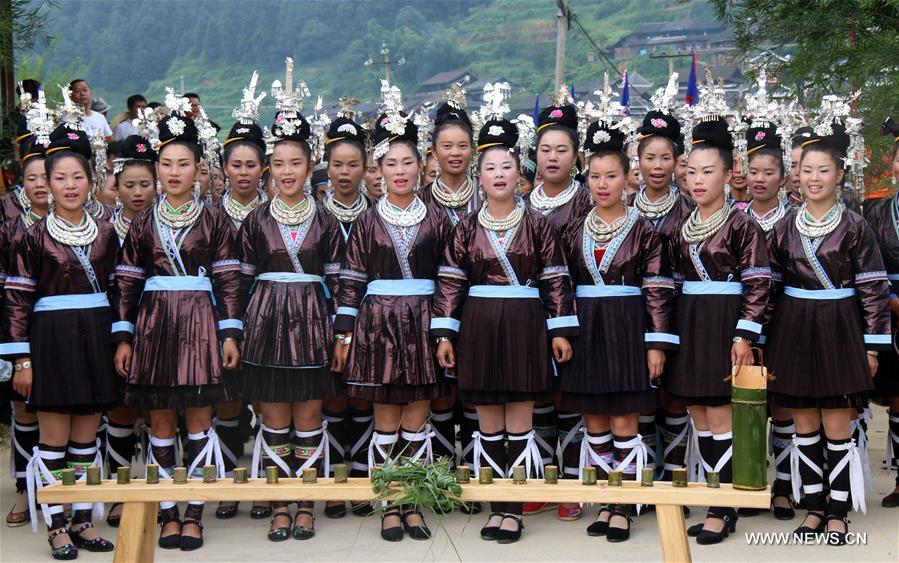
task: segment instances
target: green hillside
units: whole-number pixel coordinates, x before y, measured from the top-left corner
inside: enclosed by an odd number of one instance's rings
[[[502,76],[533,91],[548,92],[552,83],[555,48],[555,0],[354,0],[220,0],[67,0],[52,11],[47,23],[54,44],[31,53],[20,65],[46,79],[66,80],[68,72],[81,72],[94,85],[94,92],[113,105],[113,114],[122,110],[126,96],[137,91],[161,101],[165,84],[179,89],[182,75],[185,89],[199,92],[212,118],[224,125],[231,123],[230,111],[254,68],[259,68],[263,86],[283,77],[283,59],[291,55],[296,62],[296,76],[306,80],[313,94],[332,99],[345,94],[365,100],[376,98],[384,65],[362,66],[369,55],[380,61],[379,46],[386,40],[393,58],[405,57],[407,64],[393,68],[393,78],[401,87],[415,89],[420,83],[438,72],[464,68],[482,78]],[[594,40],[606,50],[641,23],[712,18],[708,3],[671,0],[572,0],[568,2]],[[581,32],[574,25],[568,34],[567,81],[597,80],[606,68],[600,58],[587,56],[592,49]],[[666,63],[643,56],[627,64],[657,82],[667,70]]]

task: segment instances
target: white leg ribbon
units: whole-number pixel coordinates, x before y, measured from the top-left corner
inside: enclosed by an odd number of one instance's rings
[[[858,432],[857,448],[861,463],[865,485],[865,490],[869,493],[873,493],[873,481],[871,473],[868,449],[868,441],[866,429],[861,423],[865,418],[865,413],[860,413],[857,418],[852,420],[850,426],[850,435],[853,436]],[[869,411],[869,409],[864,410]]]
[[[268,428],[264,423],[260,423],[259,428],[255,442],[251,464],[251,473],[253,477],[264,477],[261,460],[261,456],[263,451],[268,459],[272,461],[283,471],[285,475],[290,475],[291,471],[289,467],[279,455],[265,441],[263,432],[267,432],[275,434],[288,434],[291,428],[277,429]]]
[[[91,465],[99,467],[101,480],[106,478],[106,473],[101,452],[101,441],[98,436],[93,447],[83,448],[74,448],[70,446],[67,447],[67,453],[84,456],[93,455],[94,457]],[[83,510],[92,509],[92,519],[98,520],[103,518],[105,511],[105,505],[102,503],[72,503],[72,510]],[[78,477],[78,481],[85,481],[87,477],[86,471]]]
[[[575,476],[576,475],[580,476],[580,467],[569,467],[565,465],[565,458],[564,453],[566,449],[571,443],[576,436],[578,432],[585,429],[582,415],[578,415],[580,418],[576,424],[565,436],[560,446],[560,453],[559,457],[561,465],[561,469],[563,474]],[[535,440],[539,439],[538,438],[535,432]],[[564,415],[560,415],[562,418]]]
[[[458,465],[464,464],[466,459],[467,459],[470,452],[473,456],[474,440],[472,440],[462,449],[461,456],[457,462],[457,466]],[[463,410],[463,417],[469,420],[478,421],[478,416],[476,411]]]
[[[369,467],[359,462],[355,461],[355,457],[358,452],[370,442],[374,428],[372,415],[361,417],[352,417],[352,420],[357,423],[367,422],[369,423],[366,429],[360,437],[350,448],[349,455],[351,462],[351,469],[359,471],[370,471]]]
[[[36,492],[46,485],[57,483],[56,479],[43,460],[50,460],[65,459],[66,452],[47,451],[41,452],[39,447],[35,446],[26,469],[27,492],[28,496],[30,518],[33,532],[37,532],[36,497]],[[46,526],[51,526],[51,511],[47,504],[40,504]],[[62,505],[55,505],[53,513],[62,511]]]
[[[107,436],[105,454],[107,460],[112,459],[116,461],[121,466],[131,466],[132,460],[126,460],[122,454],[114,449],[111,445],[111,441],[108,437],[125,438],[134,433],[133,428],[127,428],[109,425],[107,427]]]
[[[710,430],[696,430],[697,441],[694,453],[695,459],[694,458],[695,465],[691,464],[691,475],[687,477],[689,481],[704,482],[706,481],[706,471],[712,471],[711,467],[703,457],[702,452],[698,445],[698,439],[703,438],[712,437],[712,434]]]
[[[645,448],[646,456],[646,465],[654,469],[656,465],[656,452],[655,448]],[[655,424],[655,415],[639,415],[639,423],[646,424],[651,423]]]
[[[13,418],[13,445],[16,451],[24,458],[30,461],[32,453],[24,448],[17,440],[15,432],[17,430],[21,432],[39,432],[38,423],[29,425],[21,424]],[[15,469],[15,457],[11,451],[10,458],[10,479],[26,478],[26,471],[17,472]],[[12,410],[14,417],[14,408]]]
[[[239,465],[239,460],[234,452],[232,452],[225,442],[221,440],[219,440],[221,452],[223,456],[223,459],[226,458],[236,467]],[[224,420],[214,417],[212,421],[212,427],[215,428],[221,427],[230,428],[235,428],[239,426],[239,418]],[[232,477],[234,472],[228,471],[224,473],[226,477]]]
[[[313,452],[311,456],[305,460],[301,466],[297,470],[295,474],[297,477],[301,477],[305,469],[312,467],[320,458],[324,457],[323,467],[328,468],[330,464],[330,449],[328,446],[328,435],[326,430],[328,425],[327,420],[322,419],[322,428],[311,431],[305,431],[295,430],[294,435],[298,438],[313,438],[317,436],[321,436],[320,442]]]
[[[636,480],[642,475],[642,471],[647,459],[647,449],[643,441],[643,437],[638,433],[634,439],[625,442],[613,441],[613,448],[620,449],[630,449],[627,455],[621,461],[616,464],[616,469],[621,470],[623,474],[630,474],[628,468],[632,461],[636,464],[634,475]],[[642,505],[637,503],[636,508],[637,513],[639,516]]]
[[[346,453],[344,445],[340,443],[331,430],[327,430],[327,426],[323,426],[326,430],[327,441],[330,449],[332,447],[339,452],[343,452],[344,458],[345,460]],[[344,420],[344,417],[336,416],[323,415],[324,422],[328,423],[328,425],[332,425]],[[325,476],[329,476],[333,475],[334,467],[335,463],[330,463],[330,459],[325,470]]]
[[[418,462],[424,460],[424,465],[430,465],[433,461],[432,437],[434,433],[430,425],[426,424],[424,430],[420,432],[410,432],[402,429],[400,434],[405,442],[423,442],[421,446],[413,454],[409,455],[403,454],[407,458],[412,462]]]
[[[606,459],[603,458],[601,454],[597,454],[591,446],[596,445],[602,445],[610,443],[613,439],[611,433],[605,433],[597,436],[585,432],[580,450],[578,479],[583,480],[583,471],[585,467],[596,466],[600,467],[607,474],[613,469]],[[611,461],[612,458],[612,452],[608,451],[608,456]]]
[[[535,441],[535,432],[533,429],[524,435],[507,435],[507,439],[511,442],[525,440],[526,442],[525,448],[519,456],[513,462],[509,464],[510,470],[516,466],[520,465],[524,465],[526,469],[527,478],[543,477],[543,466],[542,455]]]
[[[851,493],[853,510],[866,513],[864,476],[858,449],[853,440],[846,443],[835,444],[828,441],[827,448],[831,451],[845,451],[849,453],[842,457],[830,472],[829,479],[831,488],[830,493],[831,498],[838,501],[845,502]],[[848,464],[850,491],[837,490],[833,488],[833,483],[836,477],[845,469]]]
[[[821,439],[819,435],[815,435],[810,437],[800,437],[794,434],[791,450],[790,449],[791,483],[793,497],[797,502],[800,498],[800,487],[807,494],[813,494],[823,491],[823,484],[803,485],[800,470],[800,462],[804,463],[807,467],[811,468],[823,481],[823,469],[816,464],[802,452],[799,446],[812,446],[820,444]]]
[[[381,458],[385,460],[385,464],[393,462],[389,454],[392,447],[397,444],[399,437],[397,433],[385,434],[373,430],[368,450],[368,471],[370,476],[372,468],[379,466],[375,457],[376,452]],[[387,450],[382,446],[388,446]]]
[[[221,443],[215,431],[214,427],[210,427],[206,432],[192,433],[188,435],[189,440],[200,440],[206,436],[207,442],[193,460],[190,465],[187,472],[189,476],[197,476],[202,477],[202,467],[206,465],[214,465],[216,469],[217,478],[225,478],[224,460],[221,448]]]
[[[453,452],[452,458],[454,462],[456,458],[455,453],[455,442],[448,437],[443,435],[442,433],[436,430],[436,427],[432,426],[433,435],[448,451]],[[436,413],[430,412],[430,420],[436,422],[446,422],[452,420],[454,412],[451,411],[447,412]]]
[[[474,466],[472,469],[474,473],[475,477],[479,477],[479,472],[484,460],[493,469],[495,477],[502,478],[507,477],[505,469],[500,467],[486,452],[483,448],[482,441],[489,441],[491,442],[502,441],[506,438],[503,433],[489,436],[484,435],[478,431],[472,433],[473,454]]]
[[[679,425],[683,425],[682,429],[674,439],[669,444],[665,446],[663,453],[663,469],[669,471],[681,468],[682,466],[670,463],[667,461],[670,453],[683,442],[685,442],[689,451],[691,428],[689,413],[681,417],[665,417],[665,424],[669,426]]]
[[[781,442],[783,446],[782,450],[776,455],[774,460],[775,466],[775,479],[785,481],[791,481],[791,473],[785,473],[778,470],[782,462],[792,456],[793,442],[787,442],[772,433],[772,444],[777,441]],[[795,434],[795,425],[780,427],[784,433],[789,432]]]

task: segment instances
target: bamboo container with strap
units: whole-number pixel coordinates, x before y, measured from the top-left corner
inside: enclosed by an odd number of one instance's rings
[[[767,486],[767,383],[769,376],[767,369],[764,365],[761,349],[753,348],[758,356],[757,366],[734,366],[732,373],[733,461],[732,459],[734,489],[753,490],[762,490]]]

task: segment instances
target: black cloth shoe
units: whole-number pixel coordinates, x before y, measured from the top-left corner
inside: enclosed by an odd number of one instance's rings
[[[696,537],[697,544],[704,545],[718,544],[731,533],[735,532],[736,524],[738,517],[735,511],[729,511],[728,513],[720,514],[709,512],[706,516],[720,519],[724,521],[724,526],[720,532],[714,532],[704,529],[701,530]]]
[[[610,510],[610,518],[606,533],[606,540],[612,543],[617,543],[627,541],[630,535],[630,525],[632,521],[627,512],[627,506],[616,506]],[[623,528],[616,527],[611,525],[611,518],[617,516],[625,518],[627,527]]]
[[[823,512],[809,511],[800,526],[795,529],[793,533],[795,535],[813,534],[822,532],[826,525],[826,520]],[[818,519],[818,524],[813,527],[805,524],[810,517]]]
[[[882,499],[881,506],[887,508],[892,508],[899,507],[899,492],[893,491]]]
[[[182,523],[182,532],[180,544],[180,551],[193,551],[202,547],[204,543],[203,534],[203,526],[201,522],[197,520],[186,518]],[[200,533],[200,537],[195,537],[184,535],[183,531],[184,527],[189,525],[193,525],[198,527]]]
[[[589,536],[602,536],[606,535],[609,525],[608,520],[604,521],[599,520],[599,517],[604,513],[611,513],[610,509],[606,506],[603,506],[599,511],[597,515],[597,520],[590,524],[586,530]]]
[[[398,542],[402,540],[404,536],[404,529],[402,524],[388,528],[384,528],[384,521],[386,517],[396,516],[402,521],[402,515],[398,507],[392,507],[381,514],[381,536],[384,540],[392,542]]]
[[[274,542],[281,542],[287,540],[291,534],[291,528],[290,524],[293,520],[288,509],[282,512],[274,512],[271,518],[271,524],[267,536],[268,540]],[[275,521],[280,518],[289,524],[286,526],[275,526]]]
[[[312,510],[305,508],[298,508],[298,509],[294,517],[294,524],[291,532],[294,539],[299,540],[307,540],[315,536],[314,522],[315,518]],[[301,515],[306,515],[311,517],[313,521],[312,527],[306,527],[296,523],[296,518]]]
[[[486,525],[480,529],[480,535],[481,539],[488,541],[492,541],[496,540],[497,533],[501,526],[488,526]],[[488,520],[488,524],[489,520],[496,516],[503,517],[503,513],[498,512],[494,512],[489,515]]]
[[[81,526],[76,530],[74,527],[69,530],[70,536],[76,547],[92,552],[109,552],[114,551],[115,547],[113,543],[99,536],[91,540],[85,539],[81,534],[86,530],[94,527],[92,523],[88,522]]]
[[[233,518],[237,515],[239,503],[240,502],[228,501],[219,504],[216,510],[215,515],[216,519],[229,519]]]
[[[845,515],[828,514],[826,518],[825,529],[827,536],[827,545],[834,546],[842,546],[847,544],[846,539],[848,531],[848,527],[849,521]],[[841,521],[843,524],[843,531],[837,532],[827,530],[826,524],[832,521]]]
[[[345,502],[342,501],[338,504],[326,504],[324,511],[325,517],[333,519],[337,519],[345,517],[347,513],[346,506]]]
[[[420,510],[413,509],[403,511],[402,516],[403,528],[413,540],[426,540],[431,538],[431,532],[425,524],[424,521],[423,515]],[[422,526],[414,526],[409,524],[407,520],[411,515],[417,515],[422,517]]]
[[[496,540],[498,544],[508,544],[517,542],[520,539],[522,531],[524,527],[522,520],[519,516],[511,514],[506,514],[503,519],[511,519],[516,521],[518,526],[516,531],[505,530],[501,528],[497,531]]]
[[[78,556],[78,548],[72,543],[68,543],[58,547],[53,547],[53,540],[58,536],[69,532],[68,528],[62,527],[53,531],[48,534],[48,542],[51,548],[51,556],[57,560],[75,560]]]
[[[795,511],[793,507],[793,504],[789,496],[783,495],[777,495],[772,498],[772,505],[771,505],[774,515],[777,520],[792,520],[795,516]],[[786,498],[788,505],[788,507],[777,506],[773,501],[778,498]]]

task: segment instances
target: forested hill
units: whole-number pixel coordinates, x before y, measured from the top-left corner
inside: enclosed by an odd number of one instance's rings
[[[381,41],[387,42],[393,59],[405,56],[406,64],[392,69],[395,83],[413,89],[438,72],[463,68],[481,77],[502,76],[540,92],[549,90],[555,64],[555,0],[293,0],[65,0],[50,11],[47,31],[56,38],[51,45],[36,49],[21,61],[19,78],[28,73],[40,75],[46,82],[68,80],[73,73],[82,74],[94,85],[94,92],[113,104],[113,114],[122,110],[125,96],[138,91],[160,101],[165,84],[179,89],[182,75],[186,91],[199,91],[214,120],[230,123],[230,111],[254,68],[259,68],[263,86],[278,78],[283,81],[283,59],[291,55],[296,62],[296,77],[306,80],[312,92],[332,99],[344,94],[363,99],[376,98],[384,65],[362,66],[369,56],[379,62]],[[672,0],[569,0],[570,5],[594,40],[606,50],[642,23],[711,18],[711,9],[707,3]],[[568,35],[567,80],[596,80],[605,68],[600,58],[588,55],[592,47],[574,25]],[[645,75],[657,76],[668,68],[665,62],[642,57],[629,63]]]

